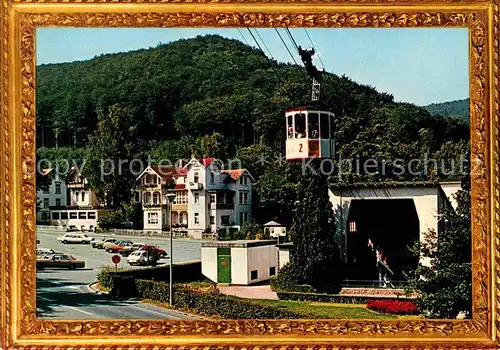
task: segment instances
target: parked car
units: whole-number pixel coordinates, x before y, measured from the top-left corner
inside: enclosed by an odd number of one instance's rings
[[[85,261],[74,258],[72,255],[64,254],[53,254],[49,255],[46,255],[36,260],[36,269],[43,269],[48,267],[59,268],[66,268],[70,269],[83,268],[85,267]]]
[[[103,249],[105,243],[114,243],[118,241],[116,238],[105,238],[107,239],[96,240],[92,241],[91,245],[93,248],[102,249]]]
[[[160,258],[164,258],[168,257],[168,256],[167,252],[163,249],[157,246],[149,245],[144,245],[140,247],[139,250],[156,250]]]
[[[124,240],[119,239],[115,239],[113,240],[112,240],[103,244],[103,249],[107,250],[109,248],[114,245],[118,244],[120,242]],[[133,245],[133,242],[132,243]]]
[[[43,248],[37,248],[36,252],[37,256],[37,258],[40,257],[47,255],[53,254],[56,253],[53,249]]]
[[[108,246],[105,248],[107,252],[111,253],[115,253],[126,247],[132,246],[134,243],[135,242],[122,240],[123,241],[118,241],[112,245]]]
[[[56,238],[59,242],[60,241],[65,244],[70,243],[75,243],[88,244],[95,239],[88,236],[84,234],[67,233],[64,235]]]
[[[147,244],[144,243],[135,243],[131,245],[123,247],[123,248],[118,251],[119,254],[125,257],[129,255],[134,251],[139,249],[143,246]]]
[[[131,265],[156,265],[157,261],[154,256],[149,255],[148,251],[146,250],[137,250],[133,252],[127,257],[127,263]]]

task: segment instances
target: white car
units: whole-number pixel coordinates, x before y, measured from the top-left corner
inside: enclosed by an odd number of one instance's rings
[[[37,248],[36,252],[37,256],[37,257],[41,257],[47,255],[56,253],[53,249],[43,248]]]
[[[66,233],[65,235],[58,237],[57,236],[57,240],[65,244],[70,243],[75,243],[88,244],[95,239],[88,236],[84,234],[72,233]]]
[[[148,252],[144,250],[137,250],[133,252],[127,257],[127,263],[131,265],[149,265],[147,264],[148,258]]]

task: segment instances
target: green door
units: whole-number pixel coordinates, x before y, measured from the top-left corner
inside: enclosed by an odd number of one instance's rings
[[[218,255],[217,262],[218,262],[217,266],[218,274],[217,279],[218,283],[231,283],[231,263],[230,248],[218,248]]]

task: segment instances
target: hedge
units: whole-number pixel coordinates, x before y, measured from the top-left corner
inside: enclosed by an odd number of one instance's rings
[[[276,307],[257,304],[249,301],[232,296],[222,294],[217,290],[176,284],[174,287],[174,306],[188,311],[193,310],[197,313],[207,316],[216,316],[225,319],[274,319],[278,318],[287,319],[306,319],[316,317],[310,314],[294,312]],[[169,284],[164,282],[159,282],[148,280],[135,280],[135,287],[136,296],[145,299],[149,299],[161,302],[169,302]]]
[[[97,280],[102,287],[111,290],[114,288],[114,277],[122,279],[121,284],[128,279],[130,281],[136,279],[162,281],[166,282],[169,281],[170,271],[169,265],[164,265],[155,267],[128,269],[120,269],[115,272],[115,269],[111,267],[105,267],[98,272]],[[203,280],[205,278],[202,273],[201,268],[201,261],[192,261],[190,262],[178,263],[173,266],[173,278],[174,282],[190,282]]]
[[[280,286],[279,280],[275,277],[274,277],[270,279],[270,287],[272,291],[277,292],[286,292],[307,293],[313,293],[317,291],[312,287],[312,286],[304,284],[305,285],[287,285],[286,287],[282,286]]]
[[[280,300],[311,301],[316,302],[337,303],[348,304],[367,304],[369,300],[397,300],[401,301],[406,300],[411,300],[413,299],[402,297],[397,298],[391,297],[386,297],[382,296],[378,297],[356,296],[352,296],[336,294],[305,293],[295,292],[277,292],[277,295]]]

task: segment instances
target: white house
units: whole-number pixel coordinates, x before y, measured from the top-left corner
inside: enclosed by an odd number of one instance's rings
[[[76,168],[71,168],[66,177],[67,195],[67,206],[58,210],[52,210],[52,224],[75,230],[89,231],[93,231],[97,228],[98,224],[99,215],[105,211],[105,210],[97,198],[94,191],[89,186],[88,181]]]
[[[142,204],[144,219],[144,230],[152,230],[157,231],[166,230],[170,227],[169,206],[172,205],[172,214],[173,224],[183,223],[187,223],[187,193],[185,193],[185,185],[186,169],[164,166],[149,166],[141,173],[137,179],[140,183],[138,191]],[[168,190],[178,190],[178,195],[174,201],[175,204],[169,203],[166,195]],[[182,198],[186,199],[183,202]]]
[[[217,283],[224,283],[235,285],[248,285],[268,280],[272,277],[277,275],[278,267],[278,252],[276,248],[276,241],[272,240],[242,240],[240,241],[229,241],[207,242],[202,243],[202,250],[201,254],[202,266],[202,272],[204,276]]]
[[[246,222],[251,221],[252,185],[253,178],[246,169],[239,169],[225,170],[222,163],[213,158],[198,159],[194,158],[186,165],[187,173],[185,186],[187,190],[188,218],[188,229],[189,235],[195,238],[201,238],[204,233],[210,232],[215,233],[221,230],[238,229]]]
[[[56,210],[60,210],[65,208],[67,204],[67,197],[66,182],[64,176],[62,176],[54,169],[43,169],[43,176],[49,177],[50,183],[48,190],[44,191],[41,190],[37,191],[37,201],[40,208],[37,214],[37,221],[45,223],[49,223],[54,220],[59,220],[59,216],[51,211]]]

